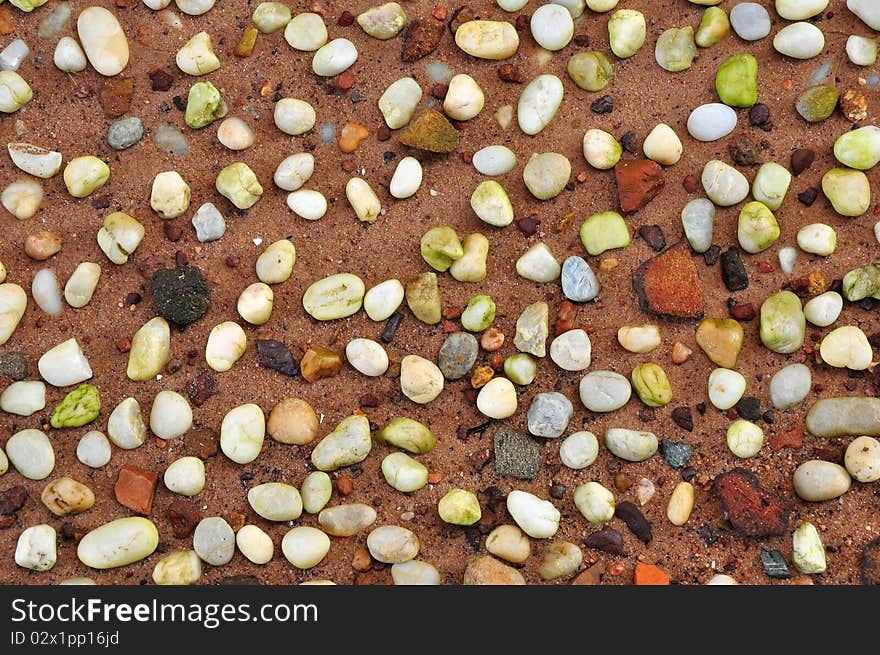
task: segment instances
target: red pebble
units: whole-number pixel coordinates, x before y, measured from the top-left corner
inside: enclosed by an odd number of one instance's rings
[[[766,274],[771,273],[775,270],[773,266],[769,261],[763,260],[758,263],[758,268],[759,272]]]

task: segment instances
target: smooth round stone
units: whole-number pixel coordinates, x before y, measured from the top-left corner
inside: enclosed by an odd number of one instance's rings
[[[628,461],[637,462],[643,461],[651,457],[657,450],[659,444],[656,436],[651,432],[619,428],[612,428],[605,431],[605,443],[609,450],[616,456]]]
[[[876,31],[880,31],[880,8],[874,0],[847,0],[847,8],[858,17],[867,25]]]
[[[85,465],[94,468],[99,468],[104,466],[110,461],[112,452],[111,451],[110,442],[104,434],[98,431],[91,431],[83,435],[79,441],[77,446],[76,453],[78,460]]]
[[[369,422],[364,416],[354,415],[342,420],[332,432],[321,440],[312,452],[311,461],[319,470],[330,471],[361,462],[368,456],[372,445]]]
[[[615,509],[615,500],[612,493],[598,482],[591,481],[577,487],[574,494],[574,503],[583,516],[591,523],[598,524],[608,522],[613,518]]]
[[[550,282],[558,278],[561,270],[558,262],[552,252],[542,241],[533,246],[516,261],[516,271],[523,278],[540,283]]]
[[[83,512],[91,508],[95,502],[95,495],[89,487],[67,476],[58,478],[48,484],[41,493],[40,500],[55,516],[64,516]]]
[[[703,584],[708,585],[734,586],[739,584],[735,579],[728,575],[724,574],[716,574]]]
[[[524,7],[525,7],[529,0],[496,0],[496,4],[502,9],[507,12],[516,12],[520,11]]]
[[[206,480],[204,463],[198,457],[187,456],[176,460],[167,468],[163,478],[164,485],[171,491],[186,496],[196,496],[203,490]]]
[[[442,392],[444,385],[444,379],[442,371],[432,362],[417,355],[408,355],[401,360],[400,371],[400,384],[403,394],[412,401],[421,404],[427,404],[434,400]]]
[[[26,528],[20,535],[16,545],[14,560],[17,565],[23,568],[38,571],[46,571],[51,569],[55,566],[57,559],[57,535],[55,529],[47,524],[42,524]]]
[[[328,207],[327,201],[323,194],[314,190],[299,189],[288,194],[286,201],[288,208],[302,218],[313,221],[318,220],[326,214]]]
[[[821,13],[829,6],[829,0],[775,0],[775,8],[780,17],[792,21],[799,21],[808,19]]]
[[[213,8],[217,0],[175,0],[175,3],[180,10],[184,13],[191,16],[198,16],[208,12],[209,10]]]
[[[768,36],[771,30],[771,20],[768,12],[762,5],[751,2],[744,2],[734,6],[730,13],[730,20],[731,26],[738,36],[747,41],[756,41]]]
[[[861,170],[870,170],[880,162],[880,129],[876,126],[870,125],[843,133],[834,143],[834,154],[838,161],[845,166]]]
[[[45,408],[45,383],[38,381],[19,381],[13,383],[0,394],[0,408],[5,412],[23,416],[29,416],[34,413]]]
[[[318,522],[328,535],[340,537],[347,537],[352,536],[374,523],[377,517],[376,511],[368,505],[360,503],[340,505],[323,509],[318,516]]]
[[[574,329],[566,332],[557,337],[551,342],[549,354],[553,362],[563,370],[572,371],[580,371],[589,367],[591,362],[591,342],[587,333],[581,329]]]
[[[236,322],[226,321],[212,328],[209,334],[205,350],[205,358],[209,367],[215,371],[220,372],[229,371],[243,354],[246,348],[247,338],[242,328]]]
[[[322,471],[312,471],[304,480],[300,489],[300,493],[302,500],[304,510],[310,514],[317,514],[322,510],[331,497],[333,488],[332,482],[328,474]]]
[[[146,427],[141,416],[139,404],[135,398],[129,397],[120,402],[111,413],[107,425],[107,433],[110,439],[116,446],[127,450],[136,448],[143,444],[146,438]]]
[[[81,44],[89,61],[98,73],[105,76],[113,76],[118,74],[127,66],[129,59],[129,46],[125,35],[114,14],[105,8],[97,6],[92,6],[85,9],[80,13],[77,22],[77,30]]]
[[[479,345],[477,340],[472,334],[465,332],[456,332],[447,336],[439,351],[437,363],[439,368],[447,380],[458,380],[468,375],[476,361],[479,351]]]
[[[788,354],[800,349],[804,342],[805,330],[805,322],[800,299],[792,292],[785,290],[777,293],[765,299],[761,305],[759,333],[763,345],[774,352],[782,354]]]
[[[357,312],[361,307],[365,292],[364,282],[353,274],[341,273],[326,277],[313,283],[306,291],[303,297],[303,305],[307,313],[317,320],[325,321],[344,318]]]
[[[837,464],[821,460],[809,460],[797,467],[793,476],[793,486],[798,496],[805,501],[819,502],[836,498],[844,494],[849,490],[851,483],[850,475],[845,468]]]
[[[217,240],[225,234],[226,228],[226,223],[223,216],[212,202],[201,205],[191,219],[198,241],[203,243]]]
[[[422,96],[422,90],[418,83],[411,77],[405,77],[397,80],[388,87],[379,99],[378,106],[388,127],[392,129],[400,129],[409,123],[416,108]]]
[[[504,188],[497,181],[489,180],[481,183],[477,186],[471,196],[470,203],[475,214],[484,222],[497,227],[505,227],[513,221],[514,213],[511,202]]]
[[[473,78],[466,74],[459,74],[452,77],[448,84],[448,90],[443,102],[443,111],[449,118],[460,121],[470,120],[479,114],[485,103],[485,96],[481,88]]]
[[[746,389],[746,379],[739,372],[723,368],[715,368],[708,378],[708,395],[711,403],[717,408],[724,411],[736,405],[742,397]]]
[[[679,161],[683,152],[683,147],[680,139],[675,131],[669,126],[664,123],[660,123],[653,128],[643,143],[643,151],[646,157],[662,165],[671,166]]]
[[[551,51],[561,50],[571,41],[574,31],[574,23],[570,12],[566,8],[556,4],[545,4],[535,10],[531,17],[530,28],[532,36],[541,47]]]
[[[80,541],[77,547],[77,557],[84,565],[97,569],[109,569],[127,565],[144,559],[155,551],[159,542],[159,532],[150,520],[140,517],[125,517],[102,525],[87,533]]]
[[[38,369],[42,378],[51,385],[57,387],[70,386],[86,380],[92,377],[92,371],[88,361],[79,344],[75,338],[70,338],[44,353],[38,361]]]
[[[156,563],[152,575],[153,582],[158,585],[188,585],[194,583],[201,577],[202,571],[201,561],[196,553],[191,550],[173,552],[165,556]]]
[[[253,510],[260,516],[269,521],[290,521],[298,519],[301,515],[303,507],[300,494],[296,487],[282,483],[264,483],[251,488],[247,493],[248,502]]]
[[[312,59],[312,69],[315,74],[325,77],[333,77],[343,72],[353,65],[359,56],[354,43],[344,38],[336,38],[318,49]]]
[[[506,501],[507,510],[516,523],[525,533],[534,538],[550,538],[557,532],[561,515],[559,511],[550,501],[544,500],[530,493],[519,490],[513,490],[508,495]]]
[[[843,307],[843,298],[836,292],[832,291],[828,291],[813,298],[804,305],[804,313],[806,320],[815,325],[821,327],[826,327],[832,324],[838,319]]]
[[[822,256],[828,256],[832,254],[836,248],[837,240],[837,234],[831,226],[821,223],[815,223],[802,227],[797,234],[797,242],[799,247],[805,252]]]
[[[223,418],[220,430],[220,447],[224,454],[233,461],[239,464],[247,464],[254,460],[261,452],[265,434],[265,418],[261,409],[257,404],[249,403],[232,408]]]
[[[288,239],[281,239],[270,244],[257,259],[255,267],[258,279],[265,284],[277,284],[288,280],[292,273],[296,258],[296,248]]]
[[[741,458],[749,458],[757,455],[764,443],[764,434],[760,427],[749,421],[740,419],[731,423],[727,430],[726,439],[728,447],[735,456]]]
[[[824,398],[814,403],[808,412],[805,421],[806,430],[811,434],[822,437],[855,436],[862,435],[880,437],[880,399],[864,396],[851,396],[847,397]]]
[[[65,586],[69,585],[76,586],[94,586],[98,584],[94,579],[86,577],[70,577],[58,582],[58,586]]]
[[[399,307],[404,299],[405,291],[401,282],[396,279],[389,279],[371,288],[365,295],[363,299],[363,308],[371,320],[378,322],[388,319]]]
[[[8,459],[21,475],[31,480],[42,480],[50,475],[55,465],[55,453],[50,441],[44,432],[34,429],[25,429],[13,434],[6,443],[5,450]]]
[[[595,299],[599,292],[600,288],[598,280],[586,260],[579,256],[570,256],[563,263],[561,271],[561,283],[563,294],[570,300],[577,302],[587,302]]]
[[[836,368],[847,368],[851,370],[866,370],[871,364],[873,354],[870,343],[862,330],[855,326],[843,326],[832,331],[825,336],[820,344],[820,354],[824,362]]]
[[[645,354],[654,350],[661,344],[661,334],[658,326],[649,324],[638,326],[623,326],[617,330],[617,340],[624,349],[630,352],[640,354]]]
[[[391,564],[406,562],[415,558],[418,554],[420,546],[418,537],[412,531],[399,526],[387,525],[376,528],[367,536],[367,547],[373,558],[380,562]]]
[[[877,62],[878,56],[878,46],[876,41],[868,38],[856,35],[852,35],[847,39],[846,46],[846,53],[851,63],[858,66],[872,66]]]
[[[57,277],[52,269],[41,269],[34,276],[31,288],[31,294],[36,304],[41,310],[50,315],[55,315],[60,314],[63,309],[60,290]]]
[[[871,192],[869,180],[863,171],[841,168],[834,168],[825,173],[822,179],[822,192],[829,200],[837,213],[846,217],[859,217],[867,211],[871,203]]]
[[[603,53],[595,51],[580,51],[571,56],[566,67],[566,72],[570,78],[579,88],[593,92],[602,90],[608,86],[613,76],[613,67],[607,57]]]
[[[455,44],[466,53],[474,57],[493,60],[501,60],[509,58],[515,54],[519,45],[519,37],[515,28],[511,23],[504,21],[473,20],[461,24],[455,32]]]
[[[528,135],[534,135],[540,133],[550,122],[555,116],[562,102],[564,91],[563,84],[559,78],[551,74],[544,74],[533,79],[524,89],[519,98],[517,109],[517,118],[520,129]]]
[[[536,198],[543,200],[551,199],[559,195],[565,187],[571,175],[571,164],[566,157],[558,153],[551,153],[532,154],[523,171],[523,180],[530,193]]]
[[[595,412],[611,412],[624,406],[630,398],[632,391],[631,384],[627,378],[617,373],[610,371],[594,371],[584,376],[579,385],[579,393],[581,401],[588,410]]]
[[[410,585],[437,585],[441,584],[441,578],[439,573],[435,567],[427,562],[416,560],[393,564],[391,568],[391,573],[393,582],[395,586]]]
[[[142,120],[136,117],[130,117],[113,121],[108,128],[107,139],[109,145],[116,150],[124,150],[136,144],[142,139],[144,132],[144,128]]]
[[[771,379],[769,387],[769,393],[772,404],[778,409],[787,409],[797,405],[805,399],[811,388],[811,371],[805,364],[796,363],[787,366],[776,372]]]
[[[359,372],[366,376],[375,377],[383,375],[387,371],[389,364],[389,358],[383,347],[375,341],[362,338],[352,339],[347,345],[345,351],[347,361]]]
[[[576,572],[580,567],[583,561],[583,554],[579,547],[573,543],[562,541],[557,541],[548,545],[543,554],[538,571],[543,580],[550,581],[569,576]]]
[[[665,30],[657,40],[655,48],[655,61],[665,70],[672,72],[679,72],[690,68],[697,53],[697,48],[694,38],[694,31],[692,27],[687,26],[680,28],[673,28]]]
[[[683,481],[677,484],[667,506],[667,517],[672,524],[676,526],[683,526],[689,518],[693,509],[694,503],[694,488],[692,484]]]
[[[314,127],[316,120],[316,114],[314,108],[308,103],[302,100],[294,98],[283,98],[276,103],[274,110],[274,121],[277,128],[287,134],[295,136],[305,133]]]
[[[584,431],[579,431],[570,435],[563,440],[560,446],[559,453],[560,459],[565,466],[577,470],[585,468],[594,463],[598,455],[599,449],[598,439],[592,432]]]
[[[273,176],[274,183],[280,188],[287,191],[295,191],[303,186],[310,178],[314,171],[314,156],[309,153],[297,153],[287,157],[279,163]]]
[[[737,236],[740,247],[747,253],[754,254],[762,251],[771,246],[779,238],[780,230],[777,220],[769,208],[757,201],[753,201],[746,204],[739,213]]]
[[[869,436],[860,436],[853,440],[846,449],[844,461],[845,467],[851,476],[861,483],[868,483],[880,480],[880,442]]]
[[[407,493],[420,489],[426,485],[429,472],[426,467],[405,453],[396,452],[390,454],[383,459],[381,469],[384,477],[390,486],[399,491]]]
[[[414,195],[421,186],[423,177],[423,170],[421,165],[418,160],[413,157],[406,157],[401,159],[396,168],[389,185],[389,192],[394,197],[400,199],[405,199]]]
[[[825,37],[821,30],[810,22],[797,22],[784,27],[774,36],[773,46],[776,51],[784,55],[797,59],[810,59],[819,55],[825,47]]]
[[[256,525],[248,524],[239,529],[236,535],[236,544],[241,553],[251,562],[258,565],[262,565],[267,563],[271,560],[274,553],[274,545],[270,536]]]
[[[443,522],[454,525],[469,526],[479,521],[482,515],[479,501],[474,493],[463,489],[453,488],[439,500],[437,507],[439,516]]]
[[[220,123],[217,133],[218,140],[222,145],[231,150],[236,151],[244,150],[253,145],[255,138],[253,130],[246,122],[239,118],[235,117],[230,117],[225,119]]]
[[[752,194],[754,199],[762,203],[773,211],[779,209],[788,191],[792,178],[791,172],[774,162],[767,162],[761,166],[752,184]]]
[[[792,247],[784,247],[779,250],[778,256],[780,264],[780,267],[787,276],[792,274],[797,260],[797,250]]]
[[[502,175],[511,171],[516,164],[517,159],[515,154],[508,147],[501,145],[495,145],[482,148],[475,153],[472,158],[472,163],[476,170],[483,175],[494,176]]]
[[[327,42],[328,32],[322,16],[316,13],[305,12],[294,16],[285,28],[284,38],[291,47],[297,50],[309,52],[317,50]]]
[[[495,556],[510,562],[520,564],[527,560],[531,552],[531,542],[524,532],[516,525],[503,524],[497,527],[487,536],[485,545],[488,552]]]
[[[734,109],[724,104],[718,103],[709,103],[701,105],[692,111],[687,122],[687,130],[692,137],[700,141],[707,142],[715,141],[728,135],[735,129],[737,122],[737,115]]]
[[[719,160],[710,160],[704,167],[701,177],[702,184],[706,193],[712,202],[719,206],[726,207],[735,205],[745,199],[749,192],[749,184],[747,179],[741,172],[729,165]]]
[[[150,419],[150,429],[159,438],[165,440],[180,436],[191,428],[193,419],[192,410],[187,400],[179,393],[169,390],[163,390],[155,396],[151,410]]]
[[[203,561],[214,566],[221,566],[226,564],[232,559],[235,549],[235,535],[230,525],[222,517],[209,517],[201,520],[197,525],[193,534],[193,549]]]
[[[516,389],[510,380],[500,377],[495,377],[480,389],[476,402],[478,410],[487,417],[500,420],[512,416],[516,411],[518,403]]]
[[[633,56],[643,46],[646,36],[646,21],[644,15],[639,11],[628,9],[622,9],[617,11],[610,17],[607,25],[611,50],[618,58],[627,58]]]
[[[562,435],[573,415],[573,405],[563,394],[556,392],[538,393],[533,399],[528,411],[528,428],[530,433],[536,436],[548,438],[555,438]]]
[[[87,62],[85,54],[77,41],[73,38],[69,36],[64,36],[58,42],[54,51],[53,57],[53,61],[57,68],[64,72],[80,72],[85,69]]]
[[[328,554],[331,544],[330,538],[322,531],[312,527],[300,526],[292,529],[285,535],[282,541],[282,551],[286,559],[296,567],[303,570],[313,568]]]
[[[588,163],[593,167],[599,170],[607,170],[612,168],[619,162],[622,152],[622,147],[614,136],[600,129],[588,129],[585,134],[583,140],[583,154]]]
[[[715,211],[715,205],[709,200],[701,198],[690,201],[686,204],[681,213],[682,223],[686,237],[692,249],[699,254],[705,252],[711,247],[713,238]]]

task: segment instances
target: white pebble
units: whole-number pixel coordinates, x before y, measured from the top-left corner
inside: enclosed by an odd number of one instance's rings
[[[97,527],[85,535],[80,541],[77,547],[77,557],[84,565],[98,569],[108,569],[122,566],[142,560],[154,552],[158,545],[159,539],[158,531],[151,521],[142,517],[127,517],[115,520]]]
[[[256,282],[247,286],[241,293],[237,301],[237,310],[240,316],[248,323],[252,325],[263,325],[270,319],[274,304],[274,293],[271,287],[262,282]]]
[[[735,129],[737,122],[737,113],[730,107],[720,103],[709,103],[700,106],[693,110],[689,116],[687,123],[687,130],[692,137],[700,141],[707,142],[715,141],[728,135]]]
[[[292,529],[285,535],[282,541],[282,551],[286,559],[298,569],[309,569],[317,565],[328,553],[331,545],[330,538],[322,531],[312,527],[300,526]]]
[[[34,429],[25,429],[13,434],[6,443],[5,451],[9,461],[22,476],[31,480],[42,480],[50,475],[55,465],[55,453],[50,441],[44,432]]]
[[[312,69],[315,74],[325,77],[333,77],[347,70],[358,59],[358,53],[354,43],[344,38],[337,38],[324,45],[315,52],[312,61]]]
[[[810,59],[819,55],[825,47],[825,37],[821,30],[810,22],[797,22],[784,27],[774,36],[773,46],[776,51],[784,55],[797,59]]]
[[[13,164],[21,170],[36,177],[47,179],[57,174],[62,164],[62,153],[21,141],[7,144],[7,149]]]
[[[38,411],[44,409],[46,405],[45,398],[46,385],[40,381],[17,381],[8,386],[0,395],[0,408],[5,412],[21,416],[29,416]]]
[[[294,98],[283,98],[276,103],[274,110],[274,121],[277,128],[287,134],[295,136],[305,133],[314,127],[316,120],[316,114],[314,108],[308,103],[302,100]]]
[[[613,494],[599,483],[594,481],[590,481],[577,487],[574,494],[574,502],[579,511],[590,523],[599,524],[608,522],[613,518],[615,510],[615,500]]]
[[[532,36],[539,45],[547,50],[554,51],[561,50],[572,40],[574,29],[574,23],[570,12],[564,7],[554,4],[546,4],[536,9],[532,16],[530,22],[530,28]]]
[[[831,226],[821,223],[813,223],[800,229],[797,234],[797,242],[799,247],[805,252],[822,256],[829,256],[835,251],[837,242],[837,236],[835,231]]]
[[[878,56],[878,46],[876,40],[856,35],[851,35],[846,42],[846,53],[851,63],[860,66],[872,66],[877,62]]]
[[[98,431],[89,431],[79,440],[76,451],[77,458],[83,464],[92,468],[100,468],[106,465],[110,461],[112,453],[110,443],[106,436],[102,433]]]
[[[616,456],[628,461],[635,462],[643,461],[651,457],[657,450],[659,444],[656,435],[650,432],[619,428],[611,428],[605,431],[605,443],[609,450]]]
[[[19,180],[6,187],[0,195],[0,204],[15,217],[21,220],[29,219],[39,210],[43,197],[43,190],[39,183],[31,180]]]
[[[519,490],[513,490],[508,494],[506,502],[507,510],[516,523],[525,533],[534,538],[549,538],[556,534],[561,516],[559,511],[550,501],[544,500],[530,493]]]
[[[485,96],[481,88],[473,78],[466,74],[459,74],[452,77],[448,84],[448,90],[443,103],[443,110],[446,115],[455,120],[464,121],[469,120],[477,116],[483,108],[485,101]]]
[[[747,179],[741,172],[729,165],[719,160],[710,160],[704,167],[701,177],[702,184],[707,195],[716,205],[724,207],[735,205],[742,201],[749,194],[749,184]]]
[[[236,151],[244,150],[252,146],[255,140],[255,136],[251,127],[244,121],[237,117],[230,117],[225,119],[220,123],[217,133],[218,140],[222,145],[231,150]]]
[[[80,13],[77,22],[77,30],[81,44],[89,61],[98,73],[105,76],[113,76],[118,74],[127,66],[129,59],[129,47],[125,34],[113,13],[103,7],[93,6],[85,9]]]
[[[272,558],[274,554],[274,545],[270,536],[256,525],[248,524],[239,529],[236,535],[236,544],[241,553],[253,564],[262,565],[268,563]]]
[[[664,123],[660,123],[653,128],[643,143],[643,151],[646,157],[660,164],[668,166],[676,164],[682,156],[683,148],[680,138],[672,128]]]
[[[557,76],[550,74],[543,74],[529,82],[520,95],[517,108],[517,119],[521,130],[528,135],[535,135],[542,131],[555,116],[563,100],[564,90],[563,84]]]
[[[551,360],[558,366],[564,370],[571,371],[581,371],[589,367],[591,363],[591,342],[588,334],[583,329],[574,329],[565,332],[554,339],[551,343],[549,352]]]
[[[742,419],[734,421],[728,428],[727,433],[727,444],[732,453],[739,458],[749,458],[757,455],[764,443],[764,434],[760,427],[753,423]]]
[[[389,185],[389,191],[393,197],[400,199],[405,199],[410,197],[416,193],[422,184],[423,174],[422,166],[418,160],[413,157],[409,156],[400,160],[396,168]]]
[[[416,560],[411,560],[406,562],[396,563],[392,565],[391,570],[392,579],[395,586],[410,585],[437,585],[441,584],[441,579],[440,574],[434,566],[427,562]]]
[[[46,571],[53,568],[57,560],[56,546],[57,536],[55,529],[46,523],[26,528],[20,535],[16,546],[14,558],[16,564],[21,567],[37,571]]]
[[[108,418],[107,431],[110,440],[117,446],[124,449],[134,449],[143,444],[146,438],[146,427],[141,416],[139,403],[134,397],[128,397],[121,401],[113,410]]]
[[[220,447],[224,454],[235,463],[246,464],[257,458],[261,451],[265,435],[265,418],[261,408],[257,404],[247,403],[236,407],[227,412],[222,421],[220,431]]]
[[[861,483],[868,483],[880,480],[880,442],[869,436],[860,436],[853,440],[846,449],[844,463],[847,470],[851,476]]]
[[[497,419],[502,419],[510,417],[517,411],[517,396],[515,387],[507,378],[495,377],[480,389],[476,402],[478,410],[487,417]]]
[[[302,218],[313,221],[318,220],[326,214],[328,208],[328,204],[324,195],[317,191],[306,189],[299,189],[288,194],[286,202],[289,209]]]
[[[584,157],[591,166],[599,170],[607,170],[612,168],[619,162],[622,152],[622,147],[615,137],[606,131],[594,128],[586,131],[582,144]]]
[[[34,275],[31,289],[32,295],[37,305],[45,312],[50,315],[56,315],[61,313],[63,307],[60,288],[55,272],[51,269],[42,269]]]
[[[850,370],[865,370],[872,364],[873,351],[864,332],[856,326],[842,326],[828,333],[821,342],[819,350],[823,361],[831,366],[838,368],[846,368]]]
[[[380,200],[367,181],[359,177],[353,177],[347,183],[345,189],[346,197],[349,203],[358,219],[364,222],[371,223],[375,221],[382,209]]]
[[[472,158],[472,163],[476,170],[484,175],[493,176],[502,175],[511,171],[516,164],[517,159],[515,154],[508,147],[501,145],[495,145],[482,148],[475,153]]]
[[[163,390],[156,395],[153,401],[150,417],[150,429],[159,438],[165,440],[180,436],[187,432],[192,426],[193,416],[191,408],[186,398],[177,392],[170,390]]]
[[[811,388],[811,370],[803,364],[796,363],[787,366],[776,372],[771,379],[769,387],[770,399],[776,409],[787,409],[800,403],[806,398]]]
[[[222,517],[208,517],[201,520],[196,527],[193,536],[193,548],[199,557],[205,562],[214,566],[221,566],[227,564],[233,558],[235,547],[235,535],[230,525]]]
[[[294,16],[285,28],[284,38],[291,47],[297,50],[309,52],[317,50],[327,42],[328,32],[322,16],[316,13],[305,12]]]
[[[180,10],[184,13],[191,16],[198,16],[208,12],[209,10],[213,8],[217,0],[175,0],[175,3]]]
[[[75,338],[71,338],[57,345],[42,355],[38,362],[38,370],[45,381],[56,387],[64,387],[82,382],[92,377],[92,370],[86,357]]]
[[[58,69],[64,72],[82,72],[86,67],[86,56],[79,44],[73,37],[65,36],[58,41],[53,56],[53,62]]]
[[[205,358],[209,367],[218,372],[228,371],[242,355],[246,349],[247,339],[245,332],[236,322],[226,321],[214,327],[209,334],[205,350]]]
[[[815,325],[821,327],[826,327],[831,325],[838,319],[843,307],[843,299],[837,292],[829,291],[814,297],[805,304],[803,309],[806,320]]]
[[[205,483],[205,469],[203,461],[196,457],[188,456],[177,459],[166,469],[163,479],[165,485],[170,491],[189,497],[197,495],[203,490]]]
[[[771,32],[771,22],[769,14],[765,8],[759,4],[752,2],[741,2],[733,7],[730,13],[731,26],[738,36],[747,41],[755,41],[766,37]]]
[[[81,308],[85,306],[90,302],[98,283],[101,273],[101,269],[100,265],[90,262],[82,262],[77,267],[65,285],[64,294],[64,298],[71,307],[77,308]]]
[[[557,280],[562,270],[559,263],[547,245],[542,242],[538,242],[523,254],[516,262],[516,272],[525,279],[540,283],[545,283]]]
[[[397,80],[388,87],[379,99],[378,106],[388,127],[392,129],[399,129],[408,124],[422,96],[422,90],[418,83],[411,77],[405,77]]]
[[[373,377],[381,376],[387,371],[389,364],[389,358],[384,348],[375,341],[363,338],[354,338],[347,345],[345,351],[347,361],[359,372],[366,376]]]
[[[619,328],[617,334],[617,340],[624,349],[630,352],[640,354],[645,354],[654,350],[661,344],[661,335],[658,325],[646,324],[639,326],[630,326],[626,325]]]
[[[401,360],[400,371],[400,386],[404,395],[417,404],[428,404],[438,397],[444,387],[444,378],[442,372],[433,362],[417,355],[407,355]]]
[[[401,282],[396,279],[390,279],[382,282],[369,289],[363,297],[363,308],[371,320],[378,322],[388,319],[399,307],[404,299],[405,291]]]
[[[595,462],[598,456],[599,448],[598,439],[592,432],[586,431],[580,431],[572,434],[565,438],[560,446],[559,453],[560,459],[565,466],[577,470],[585,468]]]
[[[280,188],[287,191],[295,191],[304,185],[310,178],[314,171],[314,157],[309,153],[302,152],[291,155],[281,161],[275,171],[273,178],[275,184]]]
[[[723,368],[715,368],[708,378],[708,394],[711,404],[720,410],[724,411],[733,407],[739,402],[745,392],[747,384],[745,377],[737,371]]]
[[[629,380],[620,374],[610,371],[593,371],[583,377],[579,385],[579,393],[581,401],[588,410],[595,412],[610,412],[622,407],[630,400],[632,389]]]
[[[785,247],[779,250],[778,256],[780,264],[780,267],[785,274],[790,275],[793,273],[794,268],[797,258],[797,252],[795,248],[791,247]]]

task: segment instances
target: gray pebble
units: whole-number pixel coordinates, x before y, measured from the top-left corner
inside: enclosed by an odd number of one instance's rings
[[[187,155],[189,151],[188,143],[185,137],[179,129],[171,125],[164,124],[157,127],[154,132],[154,141],[156,146],[161,150],[168,153],[181,156]]]
[[[568,299],[577,302],[587,302],[593,300],[598,295],[600,288],[598,280],[585,259],[579,256],[570,256],[563,263],[561,274],[561,281],[563,293]]]
[[[712,243],[715,213],[715,205],[707,199],[696,199],[689,202],[682,210],[681,217],[685,235],[692,249],[699,254],[705,252],[711,247]]]
[[[28,375],[29,370],[27,360],[21,353],[14,352],[0,354],[0,376],[6,376],[16,381],[25,379]]]
[[[573,405],[563,394],[556,392],[538,393],[532,401],[528,411],[528,425],[529,431],[532,435],[548,438],[556,438],[563,434],[573,414]]]
[[[538,473],[542,458],[540,444],[530,436],[506,429],[499,429],[494,436],[494,448],[495,470],[499,475],[531,480]]]
[[[768,12],[761,4],[750,2],[736,4],[730,12],[730,20],[732,28],[740,38],[749,41],[755,41],[768,36],[771,30],[771,20]]]
[[[198,241],[203,242],[215,241],[223,236],[226,230],[226,223],[223,216],[213,203],[204,203],[196,212],[192,219],[192,224],[196,230],[196,234]]]
[[[449,335],[441,346],[438,356],[438,366],[447,380],[457,380],[467,376],[476,361],[479,347],[477,340],[472,334],[464,332],[457,332]]]
[[[144,132],[144,127],[141,119],[134,117],[130,117],[113,121],[109,127],[107,137],[108,143],[116,150],[124,150],[136,144],[142,139]]]

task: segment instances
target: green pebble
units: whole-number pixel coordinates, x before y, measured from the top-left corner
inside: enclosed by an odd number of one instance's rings
[[[739,214],[738,227],[738,239],[741,247],[747,252],[754,254],[762,251],[771,246],[780,237],[780,228],[774,215],[767,206],[760,202],[752,201],[745,205]]]
[[[496,312],[496,305],[490,296],[486,295],[478,295],[471,298],[461,316],[461,324],[467,330],[473,332],[480,332],[487,329],[491,325],[495,318]]]
[[[574,54],[569,59],[566,70],[569,77],[581,89],[592,92],[600,91],[606,88],[612,80],[613,72],[612,64],[603,53],[595,51],[586,51]]]
[[[866,212],[870,206],[871,198],[871,190],[869,181],[865,173],[856,170],[841,168],[835,168],[828,171],[822,178],[822,191],[831,203],[835,211],[842,216],[851,217],[860,216]]]
[[[792,178],[791,173],[782,166],[774,162],[767,162],[761,166],[752,184],[752,194],[755,199],[765,205],[772,211],[778,210],[787,194]]]
[[[239,209],[247,209],[253,206],[259,199],[263,192],[263,188],[252,169],[243,162],[236,162],[223,168],[216,178],[215,186],[218,192],[228,199]]]
[[[689,69],[696,54],[696,46],[694,40],[694,32],[692,27],[688,26],[681,28],[672,28],[664,31],[658,39],[655,48],[655,58],[658,64],[664,69],[671,72],[677,72]]]
[[[609,41],[612,52],[621,59],[633,56],[643,46],[646,36],[646,23],[644,15],[639,11],[628,9],[621,9],[613,13],[608,22]]]
[[[868,297],[880,299],[880,263],[876,263],[870,265],[854,269],[848,272],[844,277],[842,283],[842,291],[844,296],[848,301],[855,302]]]
[[[252,15],[252,20],[255,26],[264,34],[272,33],[284,27],[290,22],[292,17],[290,8],[283,4],[278,2],[265,2],[259,4],[254,11]]]
[[[760,313],[760,337],[764,346],[776,353],[787,354],[794,352],[802,347],[805,334],[805,317],[803,313],[800,299],[793,293],[789,291],[782,291],[764,300],[761,306]]]
[[[880,162],[880,128],[872,125],[849,131],[838,137],[834,145],[834,154],[838,161],[845,166],[863,171],[871,169]]]
[[[718,69],[715,82],[716,90],[722,102],[732,107],[748,108],[753,106],[757,101],[757,84],[758,64],[756,58],[750,54],[737,54],[727,59]]]
[[[599,255],[608,250],[626,247],[631,241],[629,230],[623,218],[618,212],[608,211],[592,215],[586,219],[580,229],[580,239],[589,254],[595,256]]]
[[[26,12],[30,12],[39,7],[43,6],[49,0],[10,0],[10,4],[11,4],[22,11]]]
[[[444,522],[455,525],[468,526],[475,524],[481,517],[481,509],[476,495],[466,490],[456,488],[449,491],[438,503],[438,511],[441,518]]]
[[[381,430],[375,434],[375,439],[381,443],[390,444],[414,454],[424,454],[429,452],[433,449],[436,442],[436,438],[432,431],[425,425],[415,420],[403,417],[398,417],[393,419]]]
[[[405,289],[405,296],[407,304],[414,315],[417,319],[427,324],[432,325],[440,323],[442,311],[440,292],[436,272],[426,272],[407,283]]]
[[[51,427],[60,428],[80,427],[89,423],[98,417],[101,405],[98,389],[94,385],[84,384],[67,394],[63,400],[54,409],[50,419]]]
[[[726,37],[730,31],[730,22],[727,13],[719,7],[709,7],[704,13],[695,36],[696,45],[703,48],[707,48],[715,45]]]
[[[185,115],[185,121],[188,126],[194,129],[203,128],[227,114],[227,108],[215,86],[210,82],[200,82],[193,85],[189,91]]]
[[[524,386],[532,383],[537,375],[537,363],[534,357],[526,353],[519,353],[508,357],[504,361],[503,369],[506,377],[515,384]]]
[[[836,87],[831,84],[820,84],[809,87],[798,99],[795,106],[798,113],[808,122],[821,122],[828,118],[834,111],[837,105],[839,93]]]
[[[665,372],[658,364],[646,363],[635,367],[631,374],[632,385],[642,402],[649,407],[661,407],[672,401],[672,387]]]
[[[455,260],[460,259],[464,254],[462,245],[454,229],[448,226],[440,226],[431,229],[424,234],[420,242],[420,251],[423,258],[433,269],[442,272],[447,271]]]

